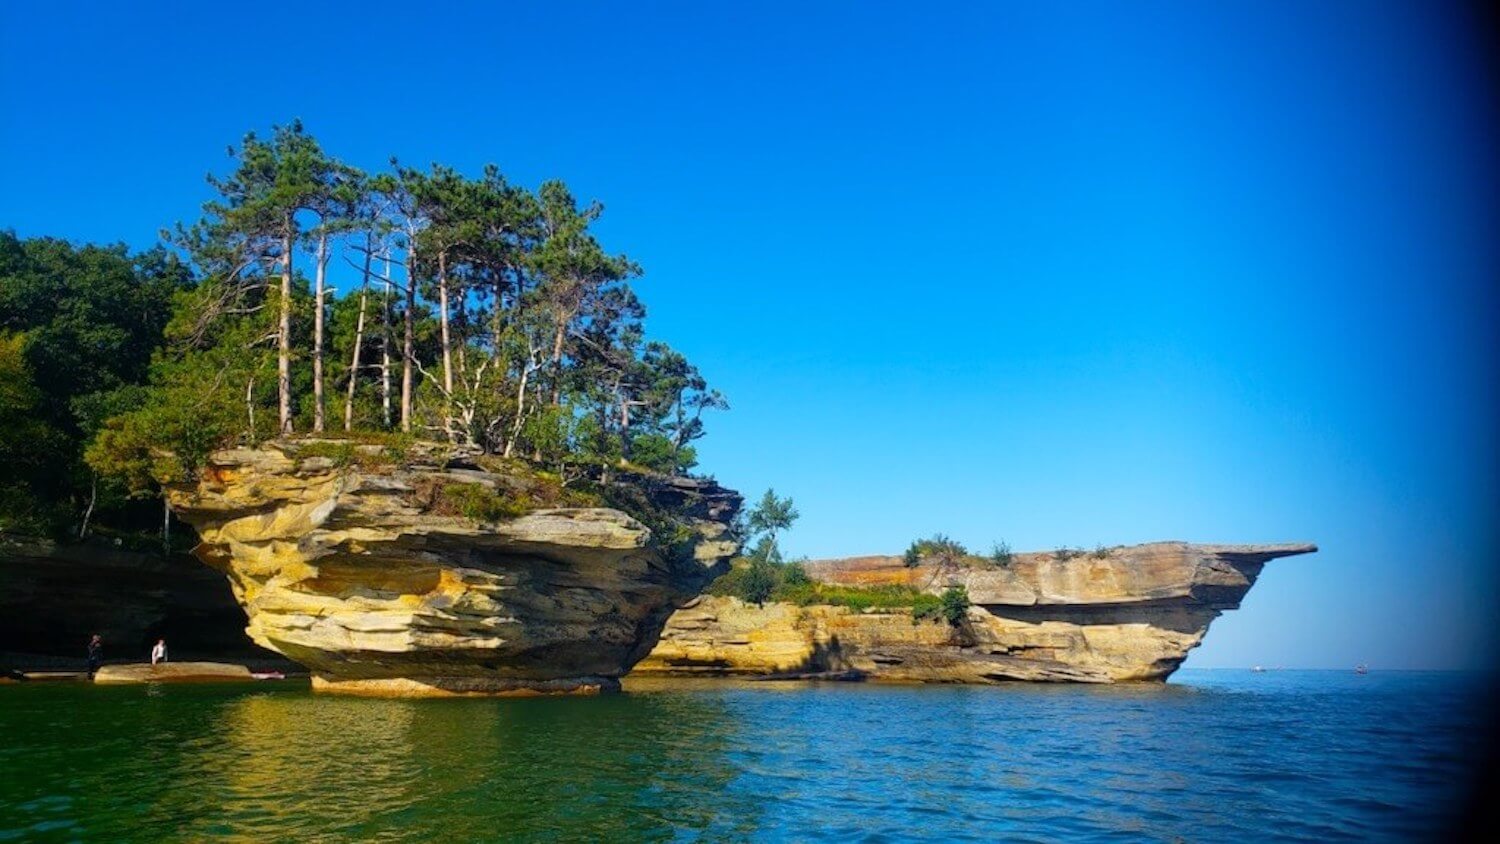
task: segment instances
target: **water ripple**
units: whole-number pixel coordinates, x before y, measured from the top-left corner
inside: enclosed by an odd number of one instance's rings
[[[1486,725],[1477,684],[1459,675],[1193,672],[1168,687],[899,687],[730,683],[634,683],[630,694],[590,700],[378,701],[315,696],[296,688],[17,686],[0,690],[0,840],[259,840],[343,841],[626,839],[660,841],[808,840],[875,841],[940,838],[963,841],[1404,840],[1432,835],[1471,769],[1473,736]]]

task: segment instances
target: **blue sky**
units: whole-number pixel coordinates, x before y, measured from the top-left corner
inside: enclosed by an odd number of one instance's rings
[[[1189,665],[1468,667],[1491,659],[1496,563],[1495,114],[1475,22],[1416,3],[1241,3],[1134,4],[594,4],[366,4],[321,10],[289,5],[4,4],[0,18],[0,221],[22,234],[151,245],[159,227],[193,216],[207,194],[203,179],[244,132],[299,117],[330,151],[359,166],[440,161],[472,173],[491,160],[523,184],[557,176],[607,205],[601,236],[643,264],[651,332],[685,351],[732,401],[701,448],[703,468],[752,495],[771,485],[795,498],[803,518],[787,542],[792,553],[821,556],[900,551],[912,538],[940,530],[981,549],[1002,538],[1018,550],[1174,538],[1201,541],[1318,541],[1320,554],[1273,563],[1241,611],[1224,616]]]

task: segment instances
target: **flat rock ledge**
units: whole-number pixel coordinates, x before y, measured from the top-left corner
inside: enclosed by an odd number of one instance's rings
[[[250,682],[255,680],[248,668],[242,665],[207,662],[170,662],[155,664],[119,664],[102,666],[95,674],[94,680],[96,684],[115,685],[157,683],[234,682]]]
[[[1163,542],[1085,552],[1017,553],[1006,565],[906,566],[900,556],[875,556],[813,561],[804,566],[810,577],[822,583],[855,587],[906,586],[937,594],[950,587],[965,587],[972,604],[962,625],[913,621],[908,610],[890,609],[856,612],[844,606],[767,603],[758,607],[731,597],[704,596],[672,615],[654,651],[635,668],[639,675],[778,677],[856,676],[881,683],[998,683],[1014,681],[1096,683],[1166,680],[1202,641],[1212,621],[1225,611],[1237,608],[1268,560],[1317,551],[1310,543],[1267,545],[1199,545],[1182,542]]]

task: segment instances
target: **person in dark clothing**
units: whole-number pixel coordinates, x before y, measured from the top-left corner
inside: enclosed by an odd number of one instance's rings
[[[92,636],[87,649],[88,669],[88,676],[92,680],[97,672],[102,662],[102,639],[100,635],[96,634]]]

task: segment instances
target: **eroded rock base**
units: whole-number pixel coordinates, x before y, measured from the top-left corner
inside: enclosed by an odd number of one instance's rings
[[[621,686],[618,679],[606,677],[588,677],[572,679],[534,680],[493,679],[468,677],[456,678],[410,678],[338,679],[315,676],[311,679],[314,692],[371,697],[523,697],[568,695],[587,696],[618,692]]]

